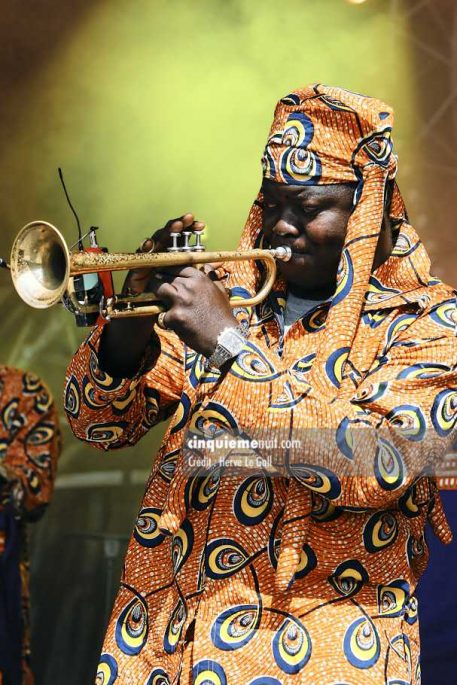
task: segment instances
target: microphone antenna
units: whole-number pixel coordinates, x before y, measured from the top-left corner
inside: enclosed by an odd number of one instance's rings
[[[69,206],[76,220],[78,231],[78,246],[80,251],[84,250],[82,239],[82,232],[79,218],[71,202],[64,180],[62,170],[59,166],[58,171],[60,180],[67,200]]]

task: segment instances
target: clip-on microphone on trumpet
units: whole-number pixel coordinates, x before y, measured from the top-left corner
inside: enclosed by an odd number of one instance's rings
[[[93,273],[76,275],[73,279],[74,290],[77,301],[83,305],[98,305],[106,299],[114,296],[114,287],[111,272]],[[75,217],[78,230],[78,237],[77,244],[80,252],[98,253],[107,252],[107,248],[98,245],[96,233],[98,227],[92,225],[86,234],[82,235],[80,220],[71,202],[64,180],[61,168],[59,168],[58,173],[68,204]],[[85,313],[76,310],[68,295],[63,295],[64,306],[74,314],[77,326],[82,327],[92,326],[98,323],[106,322],[99,312]],[[83,240],[89,236],[90,247],[84,247]]]

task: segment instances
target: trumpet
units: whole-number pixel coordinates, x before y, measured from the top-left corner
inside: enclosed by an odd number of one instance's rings
[[[105,320],[129,317],[155,315],[167,309],[153,293],[146,292],[134,295],[115,294],[112,287],[111,272],[142,268],[160,269],[165,267],[192,265],[197,267],[206,263],[251,260],[259,260],[265,264],[265,278],[260,290],[251,297],[243,300],[230,298],[230,307],[255,306],[269,294],[276,277],[276,260],[288,261],[292,256],[291,248],[284,246],[268,249],[254,249],[246,251],[206,251],[201,242],[201,231],[195,231],[196,244],[190,245],[191,232],[171,234],[173,244],[167,252],[129,253],[109,253],[98,246],[94,228],[89,231],[90,248],[71,252],[58,228],[45,221],[33,221],[24,226],[17,235],[11,250],[10,267],[13,284],[20,297],[31,307],[41,309],[50,307],[60,301],[75,315],[79,325],[92,325],[100,317]],[[179,247],[178,241],[185,242]],[[109,280],[104,277],[108,272]]]

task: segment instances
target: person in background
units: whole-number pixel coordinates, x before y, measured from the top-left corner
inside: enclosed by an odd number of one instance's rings
[[[0,366],[0,685],[32,685],[34,681],[30,660],[29,601],[29,564],[27,554],[27,523],[36,521],[40,519],[51,499],[58,457],[61,450],[61,438],[57,413],[50,392],[41,379],[32,373],[5,366]]]
[[[455,440],[457,384],[456,298],[453,289],[431,276],[429,256],[409,220],[395,177],[398,163],[392,147],[393,110],[382,101],[338,88],[317,84],[294,91],[278,102],[264,155],[262,186],[250,212],[237,249],[290,247],[292,259],[278,264],[279,275],[267,300],[256,307],[242,306],[265,278],[261,265],[252,261],[224,264],[225,286],[240,305],[231,310],[226,294],[209,276],[191,267],[133,272],[125,285],[133,293],[152,290],[167,307],[157,318],[135,318],[97,326],[75,354],[67,372],[64,403],[74,435],[99,448],[113,449],[135,444],[154,424],[173,415],[149,479],[127,553],[120,587],[109,624],[95,682],[99,684],[289,685],[294,683],[370,685],[420,683],[418,614],[415,590],[428,558],[423,529],[428,520],[443,543],[451,539],[432,469]],[[286,469],[278,475],[267,466],[240,472],[226,467],[227,459],[196,472],[190,469],[190,443],[226,433],[244,437],[259,438],[295,438],[277,449]],[[189,213],[158,230],[143,246],[143,250],[165,251],[171,242],[170,233],[202,228]],[[236,174],[236,147],[225,151]],[[196,456],[211,452],[200,446]]]

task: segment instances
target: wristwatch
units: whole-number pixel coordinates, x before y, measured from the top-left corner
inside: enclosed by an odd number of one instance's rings
[[[207,360],[205,366],[208,368],[214,368],[219,369],[229,360],[238,355],[244,346],[246,341],[249,336],[247,325],[242,323],[237,326],[229,327],[224,328],[217,338],[217,342],[215,350]]]

